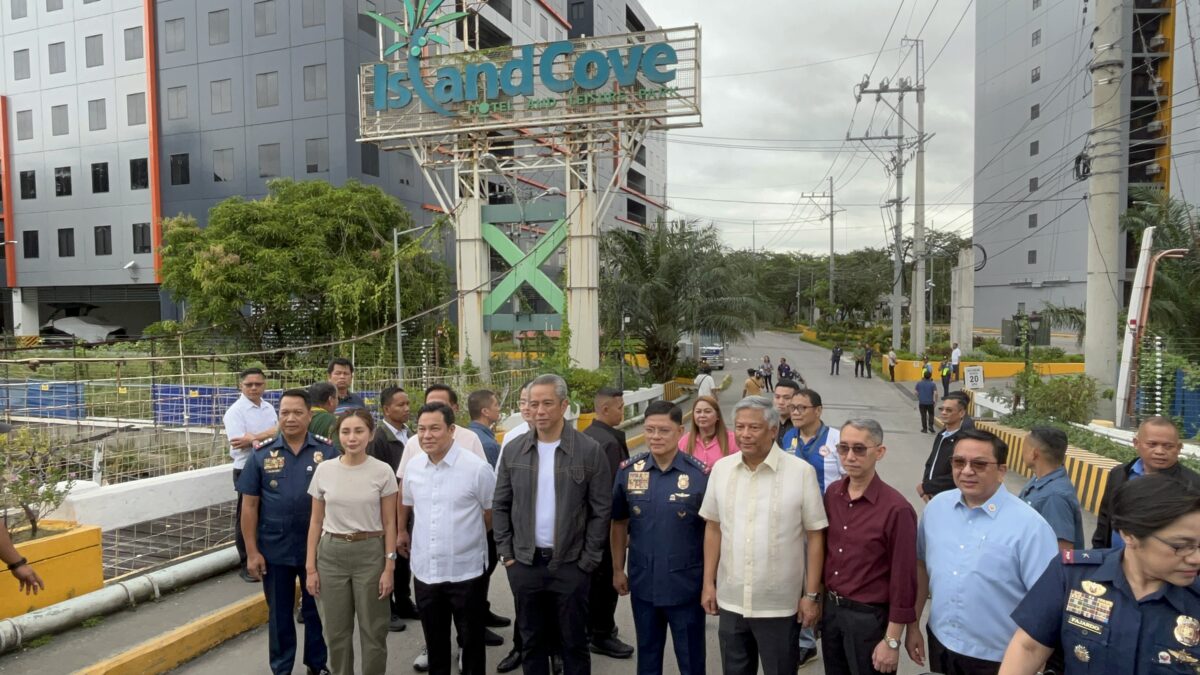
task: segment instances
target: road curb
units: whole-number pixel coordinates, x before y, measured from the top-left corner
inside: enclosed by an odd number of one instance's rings
[[[146,641],[128,650],[78,671],[73,675],[159,675],[197,657],[230,639],[266,623],[269,616],[264,595],[255,595],[216,610],[180,627]]]

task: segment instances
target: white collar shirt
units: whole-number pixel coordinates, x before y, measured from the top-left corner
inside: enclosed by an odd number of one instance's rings
[[[381,419],[381,423],[385,425],[391,432],[395,436],[397,440],[403,443],[407,443],[409,436],[409,432],[407,428],[403,427],[398,428],[389,423],[386,419]]]
[[[413,576],[427,584],[463,582],[484,575],[487,565],[487,540],[483,512],[491,510],[495,487],[495,475],[490,465],[455,443],[440,463],[432,464],[425,452],[412,460],[403,483],[403,503],[413,508],[414,526],[412,537],[411,565]]]
[[[503,440],[501,444],[501,452],[511,442],[530,431],[530,426],[527,421],[523,421],[509,431],[505,432]]]
[[[251,402],[243,393],[227,410],[223,418],[223,424],[227,438],[231,441],[248,433],[257,434],[277,425],[277,414],[273,405],[264,398],[257,404]],[[238,450],[230,445],[229,452],[236,470],[244,468],[246,461],[253,452],[252,448]]]
[[[773,447],[764,460],[753,470],[744,462],[740,451],[718,460],[712,469],[699,514],[707,520],[719,523],[721,528],[721,548],[717,576],[717,602],[720,607],[748,618],[777,618],[796,615],[805,584],[807,532],[825,529],[828,525],[822,494],[814,468],[807,462]]]
[[[467,427],[456,425],[454,432],[454,444],[467,450],[487,463],[486,453],[478,436]],[[398,479],[403,480],[405,476],[406,468],[413,459],[425,454],[416,435],[410,435],[406,441],[404,449],[396,474]]]

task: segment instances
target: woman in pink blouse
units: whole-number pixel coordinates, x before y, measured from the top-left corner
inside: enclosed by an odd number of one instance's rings
[[[710,467],[718,460],[727,455],[739,452],[733,431],[728,430],[724,422],[718,401],[712,396],[700,396],[694,405],[690,431],[683,436],[679,443],[679,449],[699,459]]]

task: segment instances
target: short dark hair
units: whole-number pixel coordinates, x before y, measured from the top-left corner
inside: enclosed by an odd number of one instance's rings
[[[598,389],[595,394],[594,399],[594,404],[597,409],[600,406],[601,402],[610,399],[623,397],[624,391],[618,388],[609,386],[605,386]]]
[[[644,420],[652,416],[662,415],[666,415],[677,425],[682,426],[683,422],[683,414],[681,408],[677,405],[670,401],[664,400],[658,400],[649,404],[646,409],[644,415]]]
[[[332,397],[336,397],[337,393],[337,389],[333,384],[324,381],[314,383],[308,387],[308,392],[312,405],[318,405],[324,403]]]
[[[458,397],[454,389],[447,384],[443,383],[435,383],[428,386],[424,391],[425,398],[428,399],[429,394],[436,391],[443,391],[447,393],[450,399],[451,405],[458,406]]]
[[[444,403],[440,402],[424,403],[419,410],[417,416],[418,422],[422,415],[429,413],[437,413],[441,414],[445,423],[449,427],[455,423],[455,415],[453,409]]]
[[[923,379],[926,380],[931,380],[932,374],[930,371],[924,369],[923,374]]]
[[[385,406],[389,405],[395,396],[400,393],[405,393],[405,391],[402,387],[393,385],[386,387],[381,391],[380,398],[381,406]]]
[[[481,389],[473,392],[468,396],[468,414],[472,420],[479,418],[482,414],[482,410],[494,399],[498,399],[496,393],[491,390],[485,389]]]
[[[821,395],[814,390],[807,388],[801,388],[792,396],[805,396],[813,407],[822,407],[823,405]]]
[[[352,374],[354,371],[353,363],[349,359],[342,357],[334,357],[329,363],[327,367],[327,374],[331,374],[336,366],[342,366],[347,367]]]
[[[958,402],[964,411],[968,409],[970,402],[970,397],[965,393],[961,391],[953,391],[943,397],[943,400],[953,400]]]
[[[972,440],[984,442],[991,445],[994,457],[998,464],[1006,466],[1009,449],[1007,443],[998,436],[988,431],[977,428],[963,428],[957,434],[957,440],[956,445],[963,440]]]
[[[803,388],[797,381],[790,379],[780,379],[775,385],[774,389],[778,389],[780,387],[785,387],[793,389],[794,393],[798,392]]]
[[[1056,464],[1060,465],[1064,463],[1068,444],[1068,438],[1066,433],[1058,428],[1047,426],[1038,426],[1030,430],[1027,438],[1032,440],[1045,455]]]
[[[260,368],[256,367],[251,367],[243,370],[239,373],[238,378],[239,383],[251,375],[258,375],[266,378],[264,371]]]
[[[1200,492],[1186,483],[1165,474],[1157,473],[1124,483],[1116,490],[1112,503],[1111,525],[1113,530],[1141,538],[1145,538],[1166,527],[1181,517],[1200,510]]]
[[[334,432],[339,433],[342,425],[345,421],[351,418],[359,418],[364,422],[369,432],[374,432],[375,426],[375,421],[372,415],[364,409],[360,408],[355,408],[345,412],[337,418],[334,427]]]
[[[747,371],[747,375],[752,377],[757,376],[757,372],[756,370],[752,368],[748,368]]]
[[[312,404],[308,391],[304,389],[296,388],[292,388],[284,391],[281,395],[280,399],[281,403],[284,398],[298,398],[302,400],[306,408],[311,410]]]

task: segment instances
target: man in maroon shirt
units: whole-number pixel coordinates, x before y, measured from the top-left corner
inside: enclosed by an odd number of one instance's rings
[[[896,671],[905,628],[918,631],[915,609],[917,589],[916,546],[917,519],[914,509],[902,495],[877,476],[876,465],[886,454],[881,426],[873,419],[850,419],[842,426],[840,440],[836,447],[847,476],[829,486],[823,498],[829,522],[823,579],[826,591],[821,622],[825,675],[860,673],[891,673]]]

